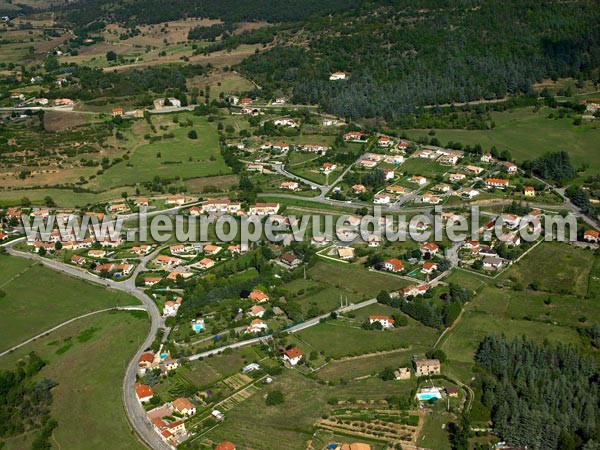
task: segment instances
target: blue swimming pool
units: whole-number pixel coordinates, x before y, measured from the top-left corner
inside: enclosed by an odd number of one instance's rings
[[[433,399],[440,399],[442,398],[440,393],[434,392],[436,393],[421,393],[417,394],[417,398],[421,401],[427,401]]]
[[[160,359],[163,360],[167,358],[168,356],[168,354],[167,353],[163,353],[160,355]]]
[[[196,323],[192,325],[193,330],[197,332],[198,332],[202,331],[203,327],[203,325],[199,323]]]

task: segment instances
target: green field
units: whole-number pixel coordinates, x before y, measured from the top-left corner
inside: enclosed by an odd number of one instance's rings
[[[137,300],[120,292],[109,290],[49,269],[31,260],[10,256],[0,256],[0,271],[3,275],[0,287],[7,295],[0,299],[0,350],[4,350],[69,319],[89,312],[121,305],[138,304]]]
[[[10,354],[0,358],[0,368],[12,368],[18,359],[35,350],[47,363],[37,377],[55,380],[59,385],[52,390],[53,398],[50,415],[59,423],[51,439],[57,448],[77,450],[102,450],[109,448],[140,450],[144,448],[130,429],[123,409],[121,387],[125,367],[149,328],[145,312],[105,312],[104,313],[75,322]],[[28,448],[32,435],[9,438],[5,450],[14,450]]]
[[[531,160],[547,152],[565,150],[569,152],[575,165],[589,164],[591,173],[600,169],[600,160],[598,151],[600,147],[600,129],[597,124],[585,124],[578,126],[572,125],[573,119],[567,118],[554,120],[547,118],[552,109],[543,107],[535,113],[533,107],[529,107],[505,112],[492,112],[492,119],[496,126],[491,130],[455,130],[435,129],[435,135],[444,146],[449,141],[458,142],[467,145],[481,144],[485,151],[494,146],[500,151],[509,150],[516,161]],[[410,139],[417,139],[428,134],[430,130],[406,130]]]
[[[173,122],[174,114],[152,115],[152,122],[159,132],[158,134],[173,133],[174,137],[151,143],[145,143],[141,137],[146,133],[150,133],[150,129],[146,122],[138,124],[135,130],[127,133],[132,152],[126,165],[125,161],[111,167],[91,183],[93,187],[104,190],[112,188],[151,180],[156,176],[168,179],[179,178],[183,179],[227,174],[231,172],[224,162],[219,151],[217,130],[206,119],[195,117],[190,114],[176,114],[180,121],[191,119],[193,123],[193,127],[181,127]],[[196,130],[198,139],[190,139],[186,136],[190,130]],[[159,129],[162,125],[165,129]]]
[[[409,158],[402,163],[399,167],[399,171],[404,173],[407,175],[418,175],[430,178],[443,174],[452,169],[448,166],[443,166],[432,160],[423,158]]]

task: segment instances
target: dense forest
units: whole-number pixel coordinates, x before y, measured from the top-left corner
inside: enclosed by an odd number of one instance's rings
[[[0,438],[4,438],[14,436],[37,429],[41,430],[32,444],[32,448],[36,450],[51,447],[47,441],[52,431],[56,426],[56,422],[50,418],[49,409],[52,399],[51,389],[56,386],[55,382],[45,379],[34,382],[33,378],[45,366],[45,362],[36,354],[31,352],[25,362],[19,364],[15,370],[0,370]]]
[[[493,428],[503,439],[515,446],[546,450],[597,449],[599,440],[600,399],[595,360],[590,356],[582,355],[577,348],[569,345],[544,343],[539,345],[524,337],[511,340],[503,336],[488,336],[480,345],[476,355],[477,365],[484,370],[482,403],[491,409]]]
[[[171,0],[166,9],[164,1],[158,0],[130,0],[119,2],[112,0],[85,0],[67,4],[53,10],[62,12],[65,20],[74,24],[85,24],[101,18],[106,18],[122,22],[138,24],[146,24],[159,23],[189,17],[217,18],[227,22],[262,20],[272,22],[290,22],[300,21],[316,15],[324,15],[353,8],[365,2],[361,0],[291,0],[283,4],[275,0],[204,0],[200,2],[193,0]]]
[[[240,70],[257,81],[263,88],[275,90],[292,86],[294,102],[320,104],[328,111],[343,117],[383,117],[389,120],[398,118],[421,105],[501,98],[508,94],[530,93],[532,84],[543,79],[570,76],[580,79],[598,79],[597,67],[600,63],[600,10],[593,2],[581,1],[568,3],[507,1],[494,0],[485,2],[457,1],[450,8],[445,1],[430,1],[431,9],[425,9],[421,2],[406,0],[391,2],[391,6],[346,12],[331,18],[313,19],[302,36],[309,45],[295,46],[279,46],[247,58],[240,66]],[[327,77],[333,71],[345,71],[351,75],[347,80],[331,82]]]

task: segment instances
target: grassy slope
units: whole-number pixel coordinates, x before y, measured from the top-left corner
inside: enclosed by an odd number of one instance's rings
[[[137,304],[137,300],[120,292],[108,290],[54,271],[28,260],[11,256],[0,256],[0,271],[3,275],[0,288],[6,292],[6,297],[0,299],[0,350],[4,350],[62,322],[85,313],[119,305]]]
[[[444,146],[448,141],[460,142],[464,145],[473,145],[479,143],[488,151],[493,145],[499,150],[509,150],[517,161],[536,158],[546,152],[562,150],[568,151],[576,165],[589,164],[591,169],[596,170],[600,169],[600,159],[596,150],[600,149],[600,128],[596,125],[572,126],[572,119],[562,119],[556,120],[546,118],[551,110],[547,108],[542,108],[537,112],[533,112],[533,108],[524,108],[507,112],[496,112],[492,114],[496,127],[492,130],[487,131],[477,130],[437,130],[435,135]],[[412,139],[427,135],[428,130],[408,130],[407,134]]]
[[[59,383],[53,390],[53,401],[50,415],[60,423],[52,436],[57,448],[73,450],[102,450],[109,448],[140,450],[144,448],[137,440],[129,428],[122,405],[121,394],[121,385],[126,363],[132,356],[147,331],[148,322],[144,312],[113,312],[105,313],[78,321],[11,354],[0,358],[0,369],[14,367],[16,360],[35,350],[48,364],[37,377],[51,379]],[[8,441],[6,450],[29,448],[27,443],[31,436],[13,438]],[[62,354],[57,354],[57,350],[69,342],[73,345]]]

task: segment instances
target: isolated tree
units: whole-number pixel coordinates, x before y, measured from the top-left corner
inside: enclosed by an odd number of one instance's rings
[[[118,60],[117,59],[117,54],[113,51],[108,51],[106,54],[106,60],[109,62]]]
[[[198,137],[197,132],[194,130],[190,130],[188,133],[188,138],[191,139],[197,139]]]

